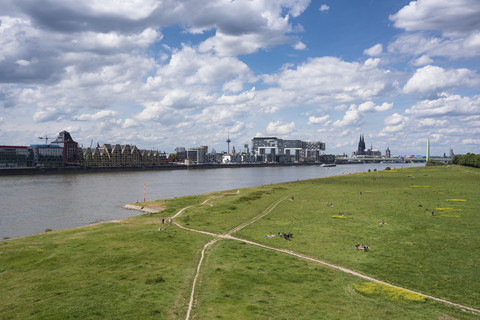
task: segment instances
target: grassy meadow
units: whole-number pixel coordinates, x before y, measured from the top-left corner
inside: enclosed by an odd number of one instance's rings
[[[159,213],[133,217],[119,222],[53,232],[0,242],[0,280],[2,284],[0,295],[0,319],[185,319],[191,287],[202,248],[213,237],[166,224],[166,231],[158,231],[162,218],[171,217],[184,207],[191,206],[174,220],[186,227],[224,235],[239,225],[246,224],[234,236],[273,247],[286,249],[329,262],[396,285],[457,303],[480,309],[480,170],[449,165],[445,167],[420,167],[301,181],[148,202],[146,206],[159,209]],[[224,239],[217,242],[208,249],[197,286],[192,316],[197,319],[475,319],[480,316],[408,292],[367,281],[320,264],[237,241]],[[290,241],[278,237],[265,237],[279,232],[295,234]],[[358,251],[354,248],[357,243],[368,245],[370,252]]]

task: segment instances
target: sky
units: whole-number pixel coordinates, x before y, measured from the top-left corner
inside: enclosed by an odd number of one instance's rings
[[[133,144],[139,148],[173,152],[176,147],[190,148],[206,145],[218,152],[227,151],[227,137],[238,151],[254,137],[262,136],[325,142],[327,154],[350,154],[356,151],[360,135],[364,135],[366,145],[383,153],[388,146],[393,155],[425,155],[428,138],[432,155],[454,154],[480,153],[480,1],[476,0],[212,0],[1,0],[0,5],[0,145],[26,145],[43,143],[38,137],[56,138],[60,131],[68,130],[76,142],[85,147],[106,143]]]

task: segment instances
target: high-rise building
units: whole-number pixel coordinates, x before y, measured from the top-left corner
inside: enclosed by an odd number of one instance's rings
[[[78,143],[73,140],[69,132],[65,131],[61,131],[56,140],[51,143],[51,145],[56,145],[63,148],[63,161],[65,166],[70,165],[78,165]]]
[[[290,155],[297,163],[301,157],[313,157],[315,161],[320,161],[320,151],[325,151],[325,143],[321,142],[294,140],[286,140],[275,137],[256,137],[252,139],[252,152],[258,155],[262,155],[266,161],[275,162],[278,155]]]

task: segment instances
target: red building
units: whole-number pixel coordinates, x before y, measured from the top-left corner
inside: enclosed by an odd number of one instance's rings
[[[65,131],[61,131],[56,140],[51,143],[58,145],[63,148],[63,156],[64,166],[70,166],[79,164],[78,153],[78,143],[73,140],[69,132]]]

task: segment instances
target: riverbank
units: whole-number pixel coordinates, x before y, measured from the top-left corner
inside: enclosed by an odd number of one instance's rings
[[[0,212],[0,239],[6,237],[10,238],[32,234],[40,233],[47,229],[56,230],[125,218],[133,214],[120,208],[126,203],[143,202],[145,196],[148,201],[154,198],[167,198],[249,187],[268,184],[347,174],[351,173],[381,170],[392,164],[352,164],[333,167],[311,166],[254,167],[232,167],[216,170],[175,170],[110,172],[90,174],[53,174],[8,176],[0,178]],[[409,167],[413,164],[402,164],[402,167]]]
[[[109,167],[78,167],[74,166],[70,167],[28,167],[0,168],[0,176],[19,175],[59,174],[99,173],[110,172],[127,172],[150,171],[179,170],[192,170],[215,169],[242,168],[255,168],[278,167],[290,167],[313,166],[321,166],[325,164],[321,162],[306,162],[304,163],[240,163],[218,164],[197,164],[193,165],[177,164],[173,164],[154,166],[131,166]],[[334,163],[326,163],[331,165]]]
[[[324,318],[340,318],[401,319],[405,318],[442,319],[456,318],[475,319],[476,315],[400,291],[391,291],[370,282],[311,261],[301,260],[280,250],[328,262],[403,287],[479,309],[477,294],[480,290],[479,257],[470,253],[479,251],[480,223],[476,209],[480,204],[478,186],[480,177],[468,168],[457,169],[451,166],[439,168],[423,167],[357,174],[268,185],[232,191],[219,192],[152,201],[141,204],[146,208],[164,207],[164,211],[129,218],[118,222],[65,230],[3,242],[0,247],[0,280],[2,284],[0,313],[3,317],[64,319],[69,317],[88,318],[111,318],[174,319],[185,318],[194,277],[202,249],[214,237],[180,228],[174,225],[162,225],[162,220],[179,214],[173,221],[188,228],[220,235],[231,232],[233,237],[279,250],[275,251],[225,237],[220,239],[205,252],[206,258],[200,269],[192,315],[198,319],[225,318],[233,319],[268,318],[274,311],[288,318],[311,319],[321,311]],[[289,242],[280,237],[264,237],[271,232],[294,233]],[[354,245],[359,242],[370,246],[370,252],[356,251]],[[332,218],[340,212],[344,213],[345,219]]]
[[[147,200],[154,198],[168,198],[269,184],[362,172],[380,170],[392,164],[360,164],[358,165],[341,165],[334,167],[310,166],[293,166],[254,168],[228,168],[216,170],[175,170],[120,172],[112,172],[89,174],[56,174],[8,176],[0,178],[0,210],[2,214],[0,218],[0,239],[7,237],[11,238],[40,233],[47,229],[56,230],[87,225],[100,222],[126,218],[134,214],[120,208],[126,203],[143,202],[145,194]],[[402,164],[402,167],[409,167],[413,164]]]

